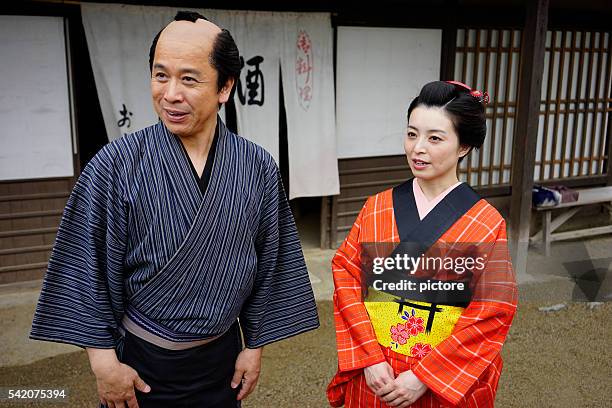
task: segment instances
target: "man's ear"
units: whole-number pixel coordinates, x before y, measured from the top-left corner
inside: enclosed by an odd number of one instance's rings
[[[235,81],[233,78],[229,78],[226,83],[220,91],[219,94],[219,103],[222,104],[226,103],[228,101],[231,94],[231,91]]]

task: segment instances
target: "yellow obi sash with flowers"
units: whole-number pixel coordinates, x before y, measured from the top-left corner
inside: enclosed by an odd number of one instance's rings
[[[367,310],[379,344],[401,354],[417,358],[422,358],[440,343],[451,335],[456,324],[464,309],[463,307],[424,302],[407,299],[369,287],[367,295],[364,300],[364,304]]]

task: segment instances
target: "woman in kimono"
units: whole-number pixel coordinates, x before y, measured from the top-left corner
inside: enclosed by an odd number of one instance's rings
[[[517,301],[516,284],[507,248],[505,221],[496,209],[457,177],[458,164],[471,150],[482,146],[486,132],[484,106],[489,96],[456,81],[437,81],[425,85],[409,107],[407,115],[408,124],[404,147],[413,178],[398,186],[369,198],[332,262],[334,282],[334,308],[339,368],[326,391],[331,406],[362,407],[492,407],[502,367],[500,352],[515,313]],[[412,270],[396,261],[413,259]]]

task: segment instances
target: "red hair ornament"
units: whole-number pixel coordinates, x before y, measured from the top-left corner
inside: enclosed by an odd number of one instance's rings
[[[469,91],[470,95],[474,97],[476,99],[481,103],[488,104],[490,100],[490,98],[488,92],[484,92],[484,93],[478,90],[473,90],[467,85],[461,82],[457,81],[444,81],[446,82],[453,85],[463,88]]]

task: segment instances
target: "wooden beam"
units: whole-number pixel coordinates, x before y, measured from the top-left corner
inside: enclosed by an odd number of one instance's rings
[[[442,31],[442,40],[440,68],[440,80],[454,80],[456,50],[457,34],[457,8],[456,1],[448,1],[445,5],[447,12],[444,16],[444,25]]]
[[[531,200],[534,177],[535,159],[539,118],[541,91],[544,67],[545,45],[548,21],[549,0],[536,0],[527,3],[525,26],[522,33],[519,78],[518,107],[513,144],[511,183],[510,226],[510,245],[512,250],[513,260],[517,274],[524,274],[526,270],[531,212]]]

